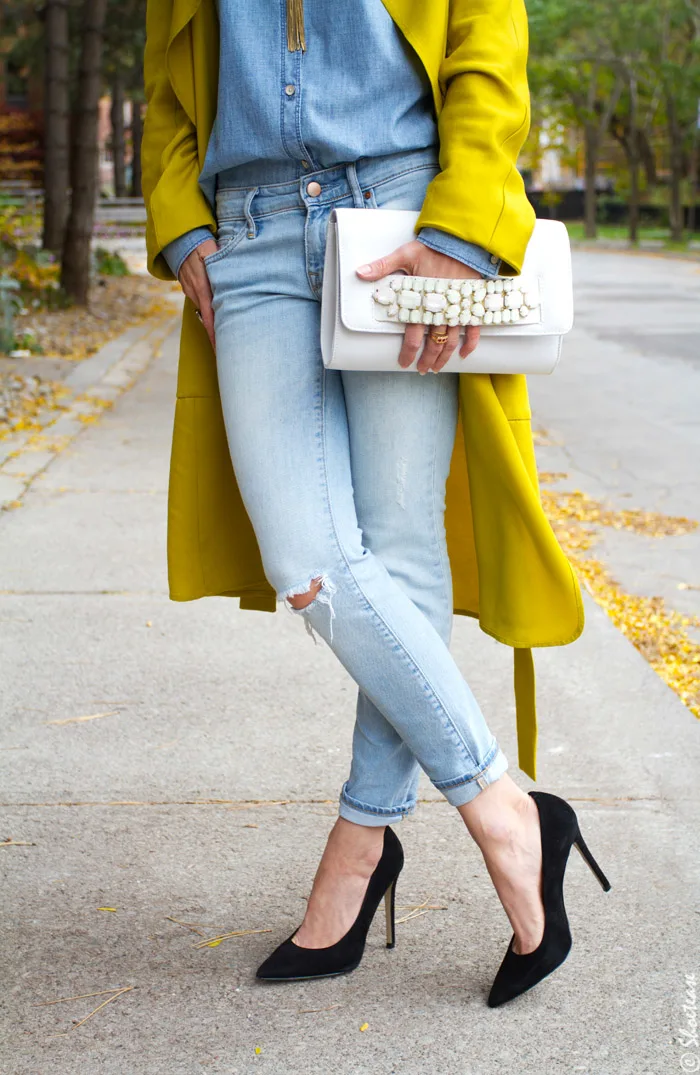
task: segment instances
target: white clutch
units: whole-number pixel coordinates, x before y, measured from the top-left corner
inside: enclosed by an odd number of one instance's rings
[[[559,361],[563,336],[573,325],[573,302],[570,247],[566,227],[559,221],[537,220],[527,249],[521,275],[491,281],[412,277],[397,272],[378,281],[365,281],[355,273],[360,265],[376,260],[415,237],[414,226],[419,214],[412,210],[338,208],[330,214],[326,242],[321,317],[321,344],[324,366],[332,369],[402,371],[397,361],[406,324],[421,323],[428,331],[431,324],[459,325],[461,334],[467,324],[482,325],[478,347],[464,360],[456,349],[442,369],[446,372],[551,374]],[[415,362],[406,369],[415,372]]]

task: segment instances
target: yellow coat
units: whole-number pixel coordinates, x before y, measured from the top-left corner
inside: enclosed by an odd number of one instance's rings
[[[579,584],[545,517],[540,501],[525,376],[460,374],[460,414],[446,494],[446,526],[456,614],[475,616],[486,633],[514,648],[519,766],[535,780],[537,726],[531,647],[561,645],[577,639],[584,624]],[[529,127],[529,98],[526,74],[527,20],[522,0],[382,0],[423,64],[432,86],[440,140],[440,172],[430,183],[416,227],[435,226],[488,249],[503,259],[507,272],[518,273],[535,220],[515,163]],[[275,593],[265,577],[256,537],[240,497],[227,445],[213,351],[188,299],[183,314],[168,503],[168,565],[170,598],[185,601],[209,595],[239,596],[241,609],[276,611]],[[205,224],[215,231],[215,217],[197,182],[216,112],[218,69],[218,20],[213,0],[148,0],[144,67],[147,104],[142,149],[149,271],[161,280],[174,278],[160,251],[186,230]]]

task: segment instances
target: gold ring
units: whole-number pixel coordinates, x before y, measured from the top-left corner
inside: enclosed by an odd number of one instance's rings
[[[431,332],[430,337],[436,344],[443,345],[447,342],[448,338],[448,333],[437,333]]]

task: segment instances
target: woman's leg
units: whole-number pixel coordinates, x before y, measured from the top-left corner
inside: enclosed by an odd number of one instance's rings
[[[443,374],[439,377],[401,376],[389,373],[344,371],[343,376],[355,504],[364,545],[380,559],[395,582],[434,626],[446,646],[450,641],[453,618],[453,593],[444,522],[445,486],[451,460],[458,415],[458,374]],[[360,688],[358,697],[350,774],[341,791],[339,816],[364,825],[375,817],[382,825],[414,812],[420,769],[418,761],[396,729]],[[399,430],[396,426],[396,414],[402,416]]]

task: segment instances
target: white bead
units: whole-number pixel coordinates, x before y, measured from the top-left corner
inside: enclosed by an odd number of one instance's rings
[[[421,296],[413,291],[402,290],[398,296],[398,306],[411,309],[418,307],[421,302]]]
[[[422,315],[422,323],[428,325],[433,324],[433,314],[429,311],[425,310]]]
[[[394,300],[394,291],[389,287],[381,286],[376,288],[373,294],[375,301],[381,305],[387,306],[392,304]]]
[[[410,311],[404,307],[399,310],[399,320],[402,322],[408,322],[410,318]]]
[[[511,290],[506,297],[506,306],[510,309],[518,309],[522,304],[522,293],[518,290]]]
[[[493,324],[497,325],[501,323],[502,319],[502,315],[501,311],[497,310],[493,312]]]
[[[443,294],[447,291],[448,283],[446,280],[440,279],[436,279],[434,289],[438,294]]]
[[[474,281],[468,279],[463,281],[460,289],[463,296],[470,298],[473,290]]]
[[[469,321],[468,323],[473,326],[477,326],[481,324],[481,318],[475,316],[471,316]]]
[[[445,322],[449,327],[453,327],[459,325],[459,317],[448,317]]]
[[[483,302],[487,294],[486,289],[480,282],[479,286],[475,287],[474,291],[473,298],[475,302]]]
[[[450,288],[454,290],[460,291],[462,282],[462,280],[451,280],[450,283]]]
[[[483,319],[483,324],[488,325],[492,323],[494,319],[494,314],[490,310],[486,310]]]
[[[519,314],[521,318],[525,318],[529,315],[530,311],[526,305],[522,305],[519,310]]]
[[[485,309],[484,305],[480,302],[474,302],[471,307],[471,314],[476,317],[482,318],[485,313]]]
[[[414,309],[410,311],[410,315],[409,319],[411,323],[422,323],[422,311],[419,309]]]
[[[446,297],[449,304],[459,304],[462,296],[460,291],[453,288],[449,288],[446,293]]]
[[[513,282],[510,278],[503,281],[503,291],[507,293],[511,291],[513,287]]]
[[[402,288],[409,291],[413,289],[414,276],[404,275],[402,281]]]
[[[459,316],[461,309],[460,305],[458,303],[454,303],[447,306],[445,313],[448,318],[454,318]]]
[[[486,290],[488,294],[494,293],[495,289],[495,284],[493,280],[489,280],[486,284]]]
[[[496,293],[502,293],[504,288],[503,285],[503,280],[499,279],[494,281],[494,289]]]
[[[423,301],[423,307],[430,312],[437,313],[444,309],[447,304],[445,296],[434,292],[424,294]]]
[[[424,277],[415,277],[413,283],[412,289],[417,292],[422,292],[424,289],[426,281]]]
[[[462,310],[459,317],[459,322],[461,325],[465,325],[469,324],[471,315],[469,308]]]
[[[388,307],[387,312],[388,316],[392,318],[396,318],[399,312],[399,308],[398,303],[394,302]]]
[[[502,295],[494,293],[494,294],[487,295],[484,301],[485,310],[496,311],[502,309],[503,305],[503,299]]]
[[[389,285],[394,291],[399,291],[403,288],[404,282],[404,277],[395,277],[390,280]]]
[[[504,309],[502,313],[502,323],[511,323],[511,311],[508,309]]]

